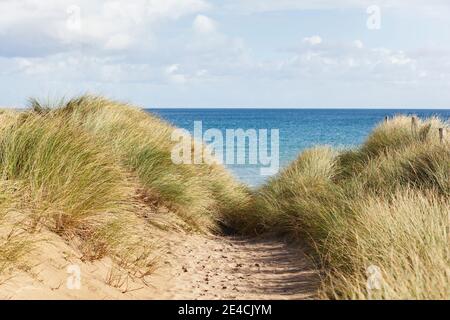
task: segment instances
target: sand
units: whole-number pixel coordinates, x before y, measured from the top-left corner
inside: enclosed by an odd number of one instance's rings
[[[222,237],[176,233],[166,234],[164,240],[166,244],[159,255],[157,267],[151,275],[138,279],[128,275],[123,271],[118,271],[118,267],[111,259],[106,258],[93,262],[82,261],[80,253],[56,235],[49,232],[47,241],[42,243],[33,251],[32,266],[24,270],[14,272],[0,283],[0,299],[7,299],[309,299],[314,298],[318,283],[317,272],[299,247],[289,245],[281,241],[272,239],[257,239],[234,237]],[[75,272],[80,269],[79,288]]]

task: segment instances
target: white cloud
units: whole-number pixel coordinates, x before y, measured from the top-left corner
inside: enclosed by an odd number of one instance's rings
[[[42,55],[65,51],[82,46],[91,50],[128,49],[136,42],[132,39],[140,39],[139,48],[146,48],[150,45],[145,39],[150,39],[155,27],[161,22],[174,20],[186,15],[195,14],[209,9],[210,5],[204,0],[138,0],[130,2],[110,0],[104,1],[76,0],[2,0],[0,4],[0,11],[2,15],[0,22],[0,55],[5,55],[6,46],[17,48],[15,52],[8,51],[8,55]],[[38,40],[41,44],[32,46],[27,43],[32,40]]]
[[[362,41],[360,40],[355,40],[353,43],[356,48],[361,49],[365,46],[364,45]]]
[[[291,57],[281,64],[278,72],[291,79],[300,77],[305,78],[329,80],[352,83],[353,82],[362,81],[369,82],[373,81],[382,82],[415,82],[419,80],[418,75],[419,68],[424,74],[427,67],[425,64],[419,66],[418,59],[401,50],[391,50],[384,48],[366,48],[361,41],[357,40],[349,43],[331,42],[326,42],[320,41],[321,46],[316,46],[300,47],[298,51]],[[319,41],[312,41],[310,36],[306,42],[313,44]]]
[[[336,38],[323,27],[323,38],[312,33],[302,34],[302,30],[315,30],[307,23],[294,31],[285,28],[286,34],[274,41],[274,35],[263,33],[273,26],[242,24],[246,29],[239,35],[239,26],[233,26],[232,36],[227,33],[230,24],[226,19],[229,12],[217,14],[224,7],[216,1],[214,8],[205,0],[138,0],[130,2],[111,0],[102,1],[84,0],[0,0],[0,76],[5,85],[13,78],[19,83],[46,84],[50,89],[54,86],[71,86],[77,90],[96,84],[115,86],[107,94],[115,94],[118,89],[139,84],[165,88],[169,102],[176,98],[175,90],[190,92],[195,88],[208,88],[198,92],[199,101],[208,95],[214,102],[220,97],[236,101],[263,101],[257,97],[264,97],[273,104],[283,101],[300,101],[302,95],[322,91],[322,84],[328,88],[365,86],[393,92],[400,87],[438,88],[450,85],[450,55],[449,51],[400,49],[404,43],[400,41],[395,49],[389,49],[387,44],[374,47],[371,37],[376,35],[345,31]],[[304,10],[315,8],[356,8],[380,1],[282,0],[244,0],[233,2],[239,10],[246,8],[257,15],[259,11]],[[406,1],[385,1],[384,4],[394,8],[405,6]],[[344,97],[353,97],[355,90],[341,91],[335,90]],[[80,8],[80,25],[76,19],[76,8]],[[419,1],[412,0],[411,6],[419,9]],[[226,89],[237,94],[220,96]],[[436,44],[445,37],[431,37]],[[439,5],[427,11],[439,12]],[[9,90],[4,84],[1,97]],[[19,89],[15,95],[28,95]],[[237,15],[232,21],[247,18]],[[430,0],[443,6],[444,1]],[[159,91],[148,93],[149,99]],[[414,42],[410,40],[408,47],[414,47]],[[283,49],[297,45],[290,51]],[[440,46],[447,45],[442,40]],[[39,94],[47,94],[42,89]]]
[[[315,35],[310,37],[305,37],[303,40],[304,43],[307,43],[314,46],[314,45],[318,45],[318,44],[322,43],[322,38],[319,36]]]
[[[119,33],[112,36],[106,41],[105,45],[105,49],[118,50],[122,50],[127,48],[131,46],[134,40],[127,34]]]
[[[275,58],[268,60],[259,60],[251,54],[242,41],[219,34],[211,42],[205,41],[194,42],[186,47],[178,47],[178,52],[168,59],[171,63],[166,64],[150,59],[141,63],[129,61],[121,58],[104,56],[100,57],[81,55],[74,53],[63,53],[45,57],[13,58],[0,65],[4,75],[17,73],[38,78],[50,78],[55,81],[72,81],[76,82],[93,81],[108,83],[119,83],[136,82],[162,84],[187,85],[202,82],[222,81],[226,79],[233,82],[245,79],[250,83],[264,79],[271,81],[283,80],[290,81],[304,80],[345,83],[370,83],[411,84],[424,83],[428,85],[436,81],[450,84],[450,61],[448,53],[434,52],[409,52],[384,48],[370,48],[356,41],[344,42],[330,42],[309,37],[308,46],[299,47],[298,50],[285,59]],[[320,43],[320,45],[309,45],[309,43]]]
[[[364,9],[372,5],[378,5],[384,8],[396,8],[411,9],[432,12],[436,13],[439,10],[433,10],[437,8],[448,8],[449,4],[447,0],[430,0],[426,1],[420,0],[342,0],[338,1],[334,0],[230,0],[225,3],[224,7],[230,10],[250,13],[255,12],[285,11],[300,10],[318,10],[341,9],[350,9],[359,8]]]
[[[212,33],[216,31],[216,22],[212,19],[204,15],[197,15],[193,23],[193,27],[195,31],[201,34],[208,34]]]
[[[414,60],[409,57],[402,51],[399,51],[395,53],[389,55],[389,61],[394,65],[409,65],[415,62],[414,61]]]
[[[185,75],[181,73],[180,72],[180,68],[179,64],[173,64],[166,67],[165,72],[166,75],[168,80],[176,84],[182,84],[186,83],[187,79]]]

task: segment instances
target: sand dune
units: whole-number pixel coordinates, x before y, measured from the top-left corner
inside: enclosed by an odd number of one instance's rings
[[[7,299],[305,299],[314,297],[317,283],[317,274],[303,253],[297,248],[275,240],[254,240],[246,238],[205,236],[173,233],[167,238],[167,246],[161,251],[158,264],[154,273],[141,279],[135,278],[119,268],[111,259],[106,258],[90,263],[81,261],[81,255],[57,236],[49,233],[47,236],[51,238],[36,249],[33,255],[33,267],[29,270],[24,270],[15,273],[0,285],[0,299]],[[70,266],[78,265],[81,271],[81,284],[79,289],[69,289],[67,283],[71,281]]]

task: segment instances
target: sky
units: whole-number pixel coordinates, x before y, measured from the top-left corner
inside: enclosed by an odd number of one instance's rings
[[[107,0],[0,0],[0,106],[24,107],[30,97],[51,100],[88,93],[102,95],[148,108],[162,107],[256,107],[279,108],[291,107],[330,108],[450,108],[450,1],[446,0],[214,0],[141,0],[129,1]]]

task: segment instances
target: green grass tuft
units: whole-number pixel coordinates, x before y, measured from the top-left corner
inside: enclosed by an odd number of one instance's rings
[[[324,270],[321,293],[323,298],[354,299],[450,299],[449,231],[450,203],[450,145],[448,141],[440,142],[438,136],[438,128],[448,128],[447,124],[436,118],[418,120],[416,131],[411,128],[411,118],[399,116],[377,126],[361,147],[336,153],[328,147],[317,147],[303,152],[294,162],[256,191],[256,211],[243,216],[233,217],[227,222],[244,232],[266,232],[280,234],[308,244],[320,268]],[[368,273],[371,265],[381,270],[382,282],[380,290],[367,290]]]
[[[43,103],[31,98],[29,109],[23,112],[4,111],[0,113],[0,183],[16,185],[9,195],[16,200],[3,203],[0,209],[0,215],[15,211],[22,213],[25,219],[21,223],[28,234],[33,233],[45,228],[58,234],[81,250],[85,259],[93,260],[108,256],[115,258],[120,266],[132,269],[134,274],[144,275],[154,267],[154,251],[158,241],[152,233],[155,227],[175,224],[191,231],[208,232],[217,230],[217,225],[223,216],[240,209],[241,203],[250,202],[250,195],[246,188],[237,182],[221,165],[176,165],[171,160],[171,150],[174,143],[169,137],[175,128],[156,117],[132,106],[103,98],[85,95],[68,101],[62,100],[52,104]],[[0,252],[0,268],[5,260],[12,265],[24,250],[20,250],[18,243],[9,242],[11,247],[3,246]],[[0,235],[1,242],[14,227],[5,220],[0,220],[0,226],[6,231]],[[158,212],[160,207],[169,208],[171,212],[163,215]],[[176,222],[173,218],[174,213],[178,217]]]

